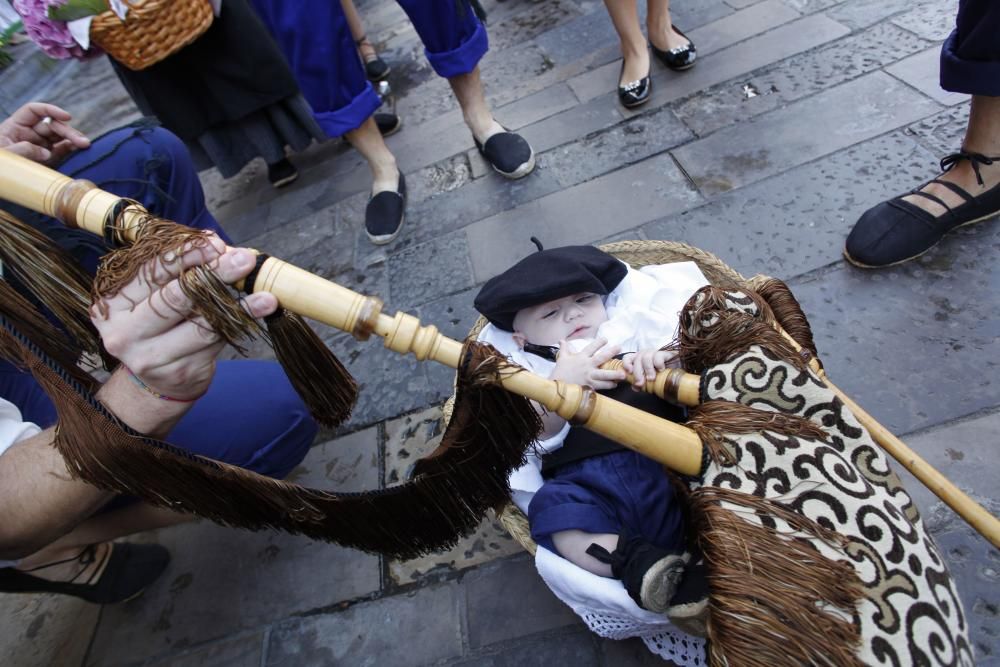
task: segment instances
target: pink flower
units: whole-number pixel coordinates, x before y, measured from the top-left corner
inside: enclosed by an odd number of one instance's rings
[[[65,0],[12,0],[12,6],[22,17],[26,32],[31,40],[37,44],[47,55],[58,59],[75,58],[83,59],[97,55],[102,52],[95,47],[85,50],[76,43],[69,31],[65,22],[50,19],[47,15],[49,6],[58,6],[65,4]]]

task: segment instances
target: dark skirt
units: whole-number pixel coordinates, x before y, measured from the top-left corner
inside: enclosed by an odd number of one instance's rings
[[[258,155],[271,165],[283,158],[287,147],[294,151],[302,150],[314,139],[326,138],[315,121],[282,54],[257,16],[244,0],[226,0],[221,13],[206,32],[190,45],[151,67],[134,72],[112,60],[116,73],[142,113],[153,117],[187,144],[198,167],[216,166],[224,177],[232,176]]]

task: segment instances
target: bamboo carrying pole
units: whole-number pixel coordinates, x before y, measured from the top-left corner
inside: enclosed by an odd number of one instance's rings
[[[385,339],[385,347],[402,354],[412,353],[420,360],[430,359],[457,369],[461,360],[462,344],[439,333],[435,325],[423,326],[417,318],[401,312],[392,317],[382,313],[382,302],[376,298],[367,297],[271,256],[261,265],[255,284],[255,290],[272,292],[283,308],[351,333],[360,340],[366,340],[372,332]],[[698,475],[702,466],[702,442],[692,430],[600,395],[589,388],[546,379],[514,366],[501,371],[501,383],[509,391],[536,401],[564,418],[610,438],[683,474]],[[75,181],[48,168],[0,149],[0,197],[30,209],[56,217],[69,225],[103,236],[112,217],[117,219],[116,235],[122,242],[132,241],[146,212],[138,205],[129,203],[123,207],[123,200],[84,181]]]

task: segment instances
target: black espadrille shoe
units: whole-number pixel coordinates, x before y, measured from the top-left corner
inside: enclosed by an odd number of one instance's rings
[[[535,168],[535,157],[532,149],[526,140],[518,134],[506,131],[502,131],[492,135],[482,144],[474,137],[476,147],[493,169],[505,177],[512,179],[518,179],[528,175]]]
[[[400,173],[396,191],[383,191],[373,195],[367,204],[365,218],[365,227],[369,240],[376,245],[388,244],[398,236],[405,220],[406,188],[404,176]]]
[[[844,256],[851,264],[863,268],[880,268],[900,264],[922,255],[939,243],[946,234],[957,228],[985,220],[1000,212],[1000,184],[974,197],[956,184],[935,178],[928,183],[937,183],[953,192],[965,201],[960,205],[951,209],[942,199],[919,188],[907,194],[879,204],[863,213],[845,242]],[[948,156],[941,160],[941,169],[946,172],[960,160],[970,160],[979,184],[983,184],[979,165],[991,165],[1000,158],[962,151]],[[910,195],[924,197],[942,206],[946,211],[937,217],[902,198]]]

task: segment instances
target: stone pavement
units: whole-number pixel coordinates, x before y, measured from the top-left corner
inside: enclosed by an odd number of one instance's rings
[[[942,0],[674,0],[673,17],[700,47],[697,67],[680,75],[653,64],[653,100],[635,113],[620,108],[614,91],[619,65],[615,35],[599,0],[487,0],[491,48],[481,67],[499,121],[525,134],[538,152],[538,170],[526,179],[510,183],[489,172],[475,151],[445,82],[432,75],[406,17],[390,0],[360,2],[370,34],[390,61],[404,130],[387,141],[405,170],[411,191],[407,225],[396,243],[377,249],[361,230],[369,176],[359,157],[339,142],[328,142],[294,158],[303,175],[291,188],[271,190],[259,163],[227,182],[203,172],[209,204],[235,239],[387,301],[387,312],[404,309],[462,338],[475,320],[471,304],[477,285],[533,249],[527,238],[537,235],[546,246],[637,238],[681,240],[711,251],[745,275],[763,272],[786,279],[809,315],[827,371],[841,388],[996,515],[1000,515],[996,435],[1000,429],[1000,269],[1000,225],[991,220],[954,234],[918,261],[890,270],[864,273],[842,262],[840,251],[848,230],[863,210],[936,174],[936,160],[959,146],[968,112],[968,100],[937,87],[938,46],[953,25],[955,3]],[[598,640],[544,588],[526,554],[490,520],[452,552],[403,563],[281,534],[237,532],[201,522],[137,537],[167,545],[175,557],[164,577],[135,602],[102,608],[52,596],[0,596],[2,653],[9,665],[368,665],[654,664],[640,643]],[[451,392],[452,371],[406,359],[320,326],[321,333],[362,384],[359,406],[346,428],[323,436],[293,478],[299,482],[340,490],[370,489],[398,481],[412,459],[433,446],[441,431],[439,405]],[[1000,664],[1000,554],[915,481],[908,484],[958,580],[980,665]],[[101,60],[51,67],[21,92],[1,98],[5,106],[30,97],[61,103],[76,114],[81,128],[94,135],[136,114],[107,65]]]

